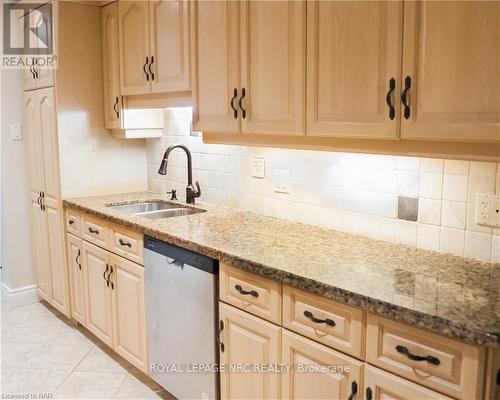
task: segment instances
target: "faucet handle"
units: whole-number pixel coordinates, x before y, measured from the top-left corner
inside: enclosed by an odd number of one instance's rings
[[[196,194],[195,192],[194,197],[196,197],[196,198],[201,196],[201,189],[199,184],[197,180],[195,183],[196,189]]]
[[[173,189],[172,190],[165,193],[170,194],[171,194],[171,199],[169,200],[177,200],[176,191],[177,190]]]

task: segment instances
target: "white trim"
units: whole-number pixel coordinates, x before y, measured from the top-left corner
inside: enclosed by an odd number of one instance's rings
[[[37,293],[37,285],[29,285],[14,289],[9,288],[3,281],[1,284],[2,300],[7,302],[8,307],[12,308],[15,307],[32,304],[41,301]]]

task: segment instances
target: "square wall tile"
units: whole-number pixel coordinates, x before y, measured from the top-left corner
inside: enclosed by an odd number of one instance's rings
[[[409,157],[399,156],[398,159],[398,169],[401,170],[411,171],[418,172],[420,167],[420,159],[416,157]]]
[[[420,178],[419,191],[421,197],[436,199],[442,199],[443,181],[443,175],[439,173],[434,173],[424,172],[420,174]]]
[[[417,240],[417,246],[426,249],[438,251],[440,248],[440,230],[441,230],[439,226],[429,225],[418,223]]]
[[[468,193],[468,179],[469,179],[467,175],[463,175],[449,174],[445,173],[443,179],[443,199],[448,200],[461,201],[466,202]]]
[[[396,241],[413,246],[416,246],[417,242],[417,223],[409,221],[401,220],[396,220]]]
[[[465,240],[465,231],[463,230],[448,228],[441,228],[440,246],[440,250],[443,252],[450,253],[455,255],[464,256]]]
[[[401,220],[412,221],[417,221],[419,205],[419,201],[418,198],[398,196],[398,213],[397,217]]]
[[[490,261],[491,257],[492,235],[466,231],[465,248],[465,256],[473,258],[486,261]]]
[[[413,197],[417,197],[419,193],[419,173],[415,171],[400,170],[398,173],[397,192],[399,195]]]
[[[470,163],[469,161],[453,160],[445,160],[444,163],[444,173],[446,174],[450,174],[469,175],[469,171]]]
[[[467,207],[466,203],[450,201],[443,201],[442,206],[442,225],[448,227],[460,229],[465,229],[466,223],[466,217]]]
[[[444,161],[441,159],[422,158],[420,162],[420,170],[421,172],[425,172],[442,173],[444,168]]]
[[[495,178],[496,174],[496,164],[491,162],[483,162],[471,161],[470,166],[470,175],[473,176],[481,176],[486,177]]]
[[[495,178],[491,177],[481,176],[473,176],[471,175],[469,179],[468,196],[468,202],[472,204],[476,204],[476,194],[478,193],[495,194],[495,184],[496,186]]]
[[[420,198],[419,202],[418,221],[425,224],[440,225],[441,223],[441,201],[439,200],[428,199]]]

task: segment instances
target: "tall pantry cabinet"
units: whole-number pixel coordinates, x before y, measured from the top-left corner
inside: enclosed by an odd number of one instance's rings
[[[65,258],[63,212],[60,192],[59,163],[55,93],[54,86],[42,89],[26,91],[24,95],[24,129],[28,146],[28,154],[31,188],[31,196],[33,216],[33,227],[32,232],[33,238],[34,269],[37,282],[39,296],[68,317],[70,314],[68,285]]]

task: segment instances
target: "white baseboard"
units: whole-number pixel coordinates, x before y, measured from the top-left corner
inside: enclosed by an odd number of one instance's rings
[[[30,285],[14,289],[9,288],[6,284],[2,282],[1,284],[2,300],[7,302],[8,307],[12,308],[35,303],[41,301],[37,293],[37,289],[36,285]]]

